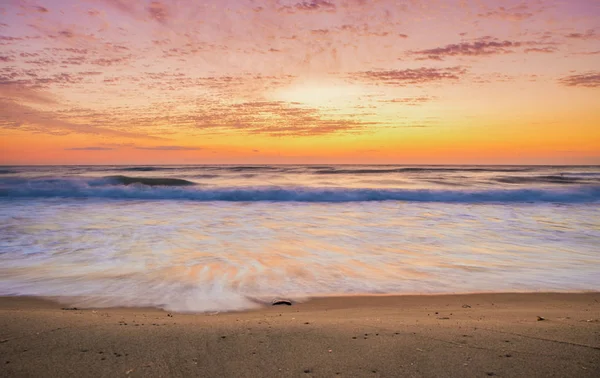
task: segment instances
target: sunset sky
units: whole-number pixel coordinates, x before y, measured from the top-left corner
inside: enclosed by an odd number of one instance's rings
[[[427,164],[600,164],[600,0],[503,1],[499,0],[203,0],[146,1],[142,0],[0,0],[0,164],[368,163]]]

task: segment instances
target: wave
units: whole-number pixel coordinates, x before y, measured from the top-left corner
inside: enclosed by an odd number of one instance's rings
[[[599,177],[600,179],[600,172],[567,172],[562,174],[564,175],[562,176],[571,177],[582,177],[586,178],[591,177]]]
[[[549,183],[556,184],[572,184],[583,183],[587,181],[593,180],[594,179],[581,178],[569,176],[559,175],[548,175],[544,176],[506,176],[493,179],[494,181],[502,183],[517,184]]]
[[[107,180],[115,184],[127,185],[138,184],[149,186],[186,186],[197,185],[190,181],[182,179],[172,178],[149,178],[139,177],[117,176],[110,176],[105,178]]]
[[[8,169],[0,169],[0,174],[15,174],[19,172],[14,170]]]
[[[211,166],[196,166],[199,170],[216,171],[242,172],[251,171],[285,171],[294,167],[279,166],[275,165],[271,166],[267,165],[260,166],[239,166],[217,165],[213,165]]]
[[[401,168],[371,168],[367,169],[363,168],[351,169],[337,169],[333,168],[317,170],[313,173],[318,174],[376,174],[387,173],[420,173],[443,172],[526,172],[532,170],[529,168],[478,168],[458,167],[454,168],[446,167],[424,167],[420,168],[414,167],[405,167]]]
[[[141,166],[135,166],[133,167],[128,167],[113,169],[108,169],[110,170],[128,172],[146,172],[157,171],[174,170],[178,168],[168,167],[163,167]]]
[[[187,180],[163,178],[159,179],[149,178],[137,178],[122,176],[115,176],[101,179],[8,179],[0,180],[0,197],[9,198],[96,198],[119,199],[172,200],[258,202],[262,201],[279,202],[333,202],[394,201],[417,202],[484,203],[546,202],[559,203],[592,203],[600,201],[600,185],[595,185],[572,187],[567,190],[551,189],[497,189],[475,190],[379,189],[369,188],[359,189],[353,188],[271,187],[232,187],[210,188],[196,186]]]

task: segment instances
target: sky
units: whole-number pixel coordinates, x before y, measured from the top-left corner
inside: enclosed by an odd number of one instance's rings
[[[532,1],[454,0],[169,0],[0,0],[0,164],[313,164],[324,163],[371,164],[600,164],[600,0],[538,0]]]

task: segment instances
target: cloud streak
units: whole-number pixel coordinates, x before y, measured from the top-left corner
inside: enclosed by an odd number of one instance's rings
[[[55,112],[49,111],[39,110],[33,107],[17,103],[13,101],[0,98],[0,106],[3,110],[0,114],[0,129],[15,129],[27,131],[37,134],[68,135],[72,133],[114,137],[120,137],[142,139],[164,139],[162,138],[134,132],[96,126],[84,123],[75,123],[65,119]]]
[[[600,72],[588,72],[588,73],[572,75],[564,77],[559,79],[559,83],[571,87],[579,87],[596,88],[600,87]]]
[[[17,100],[21,102],[41,104],[49,105],[58,103],[57,102],[53,95],[47,92],[24,85],[9,83],[0,81],[0,98],[4,98],[6,100]]]
[[[197,113],[191,117],[196,129],[209,130],[234,131],[254,135],[260,134],[274,136],[313,136],[340,133],[355,133],[363,131],[367,128],[379,125],[381,122],[363,121],[353,119],[352,115],[335,113],[328,114],[316,108],[297,105],[281,101],[254,101],[230,105],[216,104],[206,109],[198,109]]]
[[[521,21],[526,20],[533,17],[534,13],[530,11],[526,3],[518,6],[508,8],[504,7],[500,7],[494,10],[493,10],[478,14],[478,17],[483,18],[504,20],[505,21]]]
[[[524,47],[529,47],[525,49],[525,53],[534,52],[552,53],[556,51],[555,46],[548,46],[548,43],[534,42],[530,41],[526,42],[485,38],[472,42],[463,42],[455,44],[450,44],[442,47],[412,51],[411,54],[418,57],[418,59],[443,60],[447,57],[455,57],[460,56],[473,57],[490,56],[515,53],[515,50]]]
[[[458,80],[466,73],[466,69],[462,67],[456,66],[457,67],[437,68],[431,68],[423,67],[414,69],[365,71],[353,73],[350,77],[353,79],[375,84],[382,84],[395,86],[416,85],[451,80]]]
[[[164,145],[162,146],[154,146],[138,147],[134,147],[134,149],[141,150],[165,151],[195,151],[202,150],[202,148],[201,147],[179,146],[174,145],[170,146],[168,145]]]
[[[88,146],[86,147],[76,147],[66,148],[63,150],[70,151],[110,151],[115,149],[113,148],[97,146]]]
[[[434,99],[431,97],[424,96],[420,96],[418,97],[413,97],[397,98],[386,100],[380,100],[377,102],[394,104],[396,103],[403,104],[411,106],[418,106],[431,101]]]

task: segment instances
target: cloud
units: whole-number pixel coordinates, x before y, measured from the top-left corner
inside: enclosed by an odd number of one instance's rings
[[[41,76],[38,70],[31,70],[13,69],[9,67],[9,68],[0,72],[0,85],[17,85],[40,88],[44,88],[51,85],[64,86],[81,83],[85,80],[83,76],[73,73],[61,73],[48,76]],[[44,59],[36,62],[43,66],[45,63]]]
[[[312,0],[310,1],[306,1],[295,4],[295,8],[299,10],[306,11],[320,11],[318,10],[332,11],[336,9],[336,5],[330,1],[324,0]]]
[[[107,58],[101,58],[95,59],[89,62],[91,64],[100,66],[105,67],[109,67],[115,65],[117,65],[129,62],[130,58],[129,56],[125,56],[127,57]]]
[[[588,51],[584,52],[574,53],[576,55],[596,55],[600,54],[600,50],[595,50],[597,51]]]
[[[0,78],[0,98],[3,98],[17,100],[24,102],[43,104],[56,104],[57,102],[55,98],[50,94],[41,90],[23,85],[10,83],[3,83]]]
[[[75,33],[69,30],[60,30],[59,32],[58,30],[58,35],[62,37],[68,38],[72,38],[75,37]]]
[[[147,8],[148,13],[152,19],[160,23],[165,24],[169,16],[169,12],[167,6],[160,2],[156,1],[152,1]]]
[[[48,9],[42,6],[35,6],[36,11],[40,13],[48,13],[49,11]]]
[[[356,72],[351,75],[351,78],[373,83],[399,86],[411,84],[422,84],[432,82],[450,80],[458,80],[467,70],[461,67],[435,68],[430,68],[422,67],[415,69],[393,70],[369,71]]]
[[[309,1],[304,1],[296,3],[292,6],[288,5],[283,6],[278,9],[278,13],[279,12],[293,13],[297,11],[304,12],[335,12],[337,6],[332,1],[324,0],[311,0]]]
[[[533,48],[528,48],[523,51],[526,53],[531,53],[529,52],[540,53],[553,53],[559,50],[555,47],[550,46],[552,47]]]
[[[102,0],[106,3],[116,8],[125,13],[132,14],[136,13],[135,12],[135,8],[134,7],[135,1],[127,0]]]
[[[63,117],[57,112],[40,110],[33,107],[21,104],[11,100],[0,98],[0,109],[4,109],[0,113],[0,129],[14,129],[25,130],[34,133],[39,133],[57,135],[66,135],[72,133],[102,135],[106,136],[136,138],[155,139],[165,139],[138,133],[97,126],[87,123],[75,123]]]
[[[564,36],[571,39],[589,40],[592,39],[598,39],[599,37],[600,36],[596,35],[594,30],[590,29],[591,30],[588,30],[584,33],[570,33]]]
[[[105,151],[114,150],[114,148],[105,147],[97,146],[89,146],[85,147],[78,147],[66,148],[63,150],[72,151]]]
[[[95,76],[102,75],[105,73],[98,71],[81,71],[83,72],[78,72],[79,75],[86,76]]]
[[[513,82],[518,79],[515,75],[510,75],[499,72],[486,72],[485,74],[471,75],[470,79],[472,83],[481,84],[488,84],[494,82]],[[534,79],[538,76],[534,74],[528,77],[530,79]],[[519,80],[525,80],[525,78],[519,78]]]
[[[573,75],[567,76],[559,79],[559,83],[567,86],[576,87],[582,87],[595,88],[600,87],[600,72],[589,72],[589,73]]]
[[[167,2],[157,1],[151,1],[145,5],[143,1],[135,0],[101,0],[104,2],[124,13],[139,21],[144,21],[149,18],[161,24],[166,24],[171,17],[171,13],[169,7],[167,6]],[[192,2],[188,2],[185,4],[193,13],[194,9]]]
[[[363,121],[356,118],[360,113],[341,114],[340,109],[318,109],[288,102],[268,101],[239,101],[231,105],[231,99],[249,97],[248,94],[272,90],[290,85],[294,77],[290,75],[268,76],[249,74],[233,76],[191,77],[182,72],[142,72],[134,76],[97,77],[101,71],[79,71],[74,77],[125,86],[132,84],[135,89],[131,95],[146,96],[150,92],[173,91],[173,101],[153,102],[147,106],[119,107],[99,110],[94,107],[88,109],[75,107],[44,112],[34,111],[38,118],[23,120],[36,122],[22,122],[27,129],[56,133],[89,132],[85,128],[77,129],[80,125],[87,125],[100,132],[107,130],[152,130],[165,135],[175,130],[197,134],[198,130],[208,133],[237,132],[244,134],[287,135],[322,135],[341,132],[360,132],[377,123]],[[37,88],[26,95],[31,96],[58,83],[68,83],[73,77],[61,78],[36,77],[25,80],[26,72],[6,72],[17,75],[10,81],[11,88]],[[192,90],[194,94],[193,100],[184,93],[188,90]],[[10,121],[17,122],[19,118],[15,115]]]
[[[494,10],[483,13],[478,14],[478,17],[484,18],[488,18],[497,19],[508,21],[522,21],[530,18],[534,16],[534,12],[530,11],[526,4],[521,4],[521,5],[513,7],[508,8],[504,7],[500,7]]]
[[[514,53],[516,48],[517,49],[526,47],[525,53],[536,52],[549,53],[557,51],[552,42],[517,41],[501,40],[490,37],[484,37],[472,42],[463,42],[455,44],[451,44],[441,47],[430,49],[411,51],[409,54],[419,56],[418,60],[435,60],[442,61],[445,57],[464,56],[488,56]]]
[[[386,103],[400,103],[405,104],[411,106],[416,106],[421,105],[434,99],[432,97],[422,96],[419,97],[414,97],[398,98],[387,100],[380,100],[377,102]]]
[[[202,150],[202,148],[201,147],[179,146],[149,146],[147,147],[134,147],[135,149],[142,150],[147,150],[166,151],[193,151]]]
[[[482,56],[500,54],[504,54],[514,52],[509,49],[521,46],[521,42],[503,41],[490,41],[480,40],[482,41],[470,42],[465,42],[456,44],[452,44],[432,49],[419,50],[410,52],[414,55],[422,56],[426,59],[437,60],[443,60],[444,57],[449,56]]]
[[[280,101],[252,101],[229,105],[218,103],[200,108],[191,118],[195,128],[207,131],[215,131],[226,132],[235,131],[247,134],[263,134],[273,136],[311,136],[338,133],[354,133],[363,131],[368,127],[383,124],[379,122],[371,122],[354,120],[352,114],[340,114],[334,111],[330,113],[316,108],[302,106]]]
[[[0,36],[0,45],[7,45],[19,43],[22,41],[26,39],[26,38],[21,37],[5,36]]]

